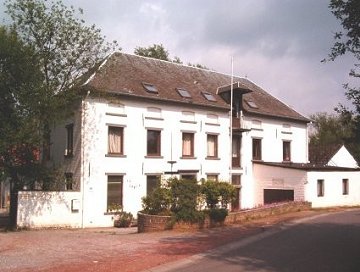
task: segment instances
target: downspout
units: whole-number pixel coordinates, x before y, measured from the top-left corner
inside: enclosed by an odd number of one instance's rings
[[[81,136],[82,156],[82,167],[81,180],[82,178],[81,187],[81,199],[82,197],[81,204],[81,228],[84,228],[84,209],[85,189],[85,138],[84,140],[85,135],[86,115],[86,100],[90,94],[90,91],[88,91],[86,96],[82,101],[82,119]]]

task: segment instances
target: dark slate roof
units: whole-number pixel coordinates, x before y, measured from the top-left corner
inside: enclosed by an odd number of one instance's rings
[[[327,172],[336,171],[342,171],[347,172],[360,171],[360,168],[351,168],[345,167],[318,165],[313,164],[309,163],[295,163],[283,162],[285,163],[279,162],[271,162],[257,161],[253,161],[253,163],[269,166],[285,168],[298,170],[309,171]]]
[[[217,93],[218,87],[230,85],[231,81],[231,76],[208,70],[196,68],[192,67],[155,59],[120,53],[114,53],[107,58],[99,67],[96,72],[87,79],[83,86],[87,88],[123,95],[141,98],[180,103],[184,103],[210,107],[216,107],[221,109],[228,110],[229,106]],[[289,119],[302,122],[309,122],[309,120],[274,97],[246,78],[234,77],[234,82],[238,82],[245,89],[250,89],[251,92],[244,94],[243,98],[254,102],[259,107],[255,108],[250,107],[247,103],[243,103],[243,107],[244,113],[262,115]],[[142,83],[149,83],[155,85],[158,90],[158,94],[150,93],[144,89]],[[184,88],[191,94],[191,98],[185,98],[180,96],[175,88]],[[206,100],[202,92],[211,92],[216,99],[216,102]]]
[[[310,145],[309,148],[309,159],[310,163],[316,165],[320,166],[324,166],[328,164],[332,157],[339,151],[342,146],[342,144],[333,144],[331,145],[322,145],[316,146]]]

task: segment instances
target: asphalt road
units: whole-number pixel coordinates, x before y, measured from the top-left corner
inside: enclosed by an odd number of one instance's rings
[[[348,271],[355,272],[360,271],[360,209],[322,215],[293,224],[280,226],[266,230],[262,233],[244,240],[240,240],[218,249],[175,263],[149,270],[154,271],[199,272],[204,271],[208,272],[215,271],[243,271],[280,272],[291,271],[330,272],[335,271],[344,272]]]

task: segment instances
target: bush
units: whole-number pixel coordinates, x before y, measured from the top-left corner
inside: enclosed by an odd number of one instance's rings
[[[142,198],[142,205],[144,213],[152,215],[170,215],[171,213],[170,209],[171,203],[171,194],[169,188],[165,187],[161,187],[160,185],[151,192],[148,196]]]
[[[172,179],[169,183],[171,193],[172,201],[171,207],[171,211],[175,213],[177,222],[178,221],[193,222],[197,222],[202,216],[197,210],[197,201],[199,193],[199,186],[196,180],[178,179]]]
[[[226,182],[206,181],[202,184],[201,188],[201,192],[204,196],[206,203],[207,207],[211,209],[215,209],[218,204],[221,204],[221,207],[226,208],[229,202],[230,203],[234,198],[235,200],[235,188],[230,184]]]
[[[226,217],[228,214],[228,210],[223,208],[219,209],[213,209],[209,210],[209,216],[212,222],[218,223],[222,223],[224,222]]]
[[[119,212],[115,215],[114,226],[117,227],[128,227],[130,226],[133,219],[133,215],[129,212],[125,212],[121,211],[123,212]]]

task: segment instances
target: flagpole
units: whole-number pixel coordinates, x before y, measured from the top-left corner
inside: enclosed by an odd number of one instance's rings
[[[233,138],[233,99],[233,55],[231,58],[231,78],[230,97],[230,155],[229,180],[231,183],[232,179],[232,150],[233,144],[232,146]]]

